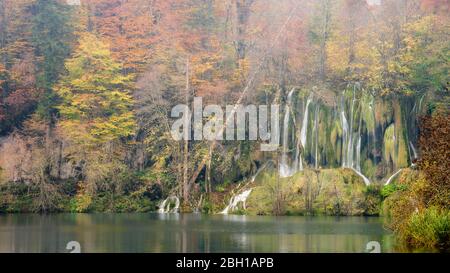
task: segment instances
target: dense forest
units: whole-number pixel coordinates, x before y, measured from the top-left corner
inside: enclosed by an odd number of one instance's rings
[[[180,211],[220,212],[233,195],[248,189],[247,214],[278,214],[387,215],[391,219],[388,224],[409,246],[450,248],[450,139],[449,97],[450,25],[448,0],[170,0],[0,0],[0,212],[144,212],[173,207],[181,199]],[[204,104],[280,105],[281,145],[277,151],[265,152],[259,150],[261,141],[173,140],[170,131],[174,120],[169,113],[178,104],[190,105],[195,97],[202,97]],[[240,206],[235,213],[247,213]]]

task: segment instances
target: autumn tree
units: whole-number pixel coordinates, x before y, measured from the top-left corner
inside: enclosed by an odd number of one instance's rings
[[[89,2],[89,14],[92,26],[92,31],[110,43],[112,56],[115,60],[123,65],[124,72],[129,73],[141,73],[148,63],[151,56],[153,46],[159,37],[155,26],[158,22],[158,5],[156,1],[140,0],[121,1],[121,0],[95,0]]]
[[[132,77],[121,74],[123,66],[113,60],[108,46],[91,33],[82,33],[78,45],[73,57],[66,61],[66,67],[68,74],[61,79],[56,88],[58,94],[62,99],[62,103],[58,108],[61,115],[59,126],[72,144],[72,159],[86,161],[86,175],[92,189],[95,189],[96,182],[103,181],[119,169],[123,168],[121,161],[123,157],[123,140],[132,135],[135,128],[135,120],[132,112],[133,100],[130,93]]]
[[[430,115],[425,116],[421,119],[420,134],[420,142],[421,158],[419,161],[419,166],[426,176],[426,186],[422,189],[424,199],[428,206],[437,206],[447,208],[450,206],[449,200],[450,188],[450,174],[449,170],[450,162],[450,130],[448,109],[439,109]]]

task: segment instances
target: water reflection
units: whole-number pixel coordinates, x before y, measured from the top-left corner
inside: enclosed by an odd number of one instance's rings
[[[379,218],[345,217],[260,217],[229,215],[173,214],[61,214],[51,215],[19,214],[17,215],[0,215],[0,252],[67,252],[66,245],[69,241],[77,241],[81,244],[82,252],[247,252],[365,252],[366,244],[371,241],[377,241],[381,243],[383,253],[393,251],[393,237],[385,231]]]

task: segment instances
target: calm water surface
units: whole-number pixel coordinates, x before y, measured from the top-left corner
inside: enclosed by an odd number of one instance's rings
[[[61,214],[48,215],[27,214],[17,214],[13,215],[0,215],[0,252],[69,252],[66,248],[68,241],[79,241],[82,252],[217,252],[365,252],[367,243],[371,241],[379,241],[383,252],[393,252],[393,236],[383,228],[382,219],[374,217],[295,217],[203,215],[197,214]]]

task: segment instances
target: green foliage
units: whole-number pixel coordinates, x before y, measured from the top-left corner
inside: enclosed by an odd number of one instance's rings
[[[213,205],[214,207],[213,203],[208,200],[206,200],[203,204],[202,209],[202,213],[208,214],[213,213],[214,210]]]
[[[8,213],[27,212],[31,212],[32,208],[33,200],[28,193],[30,188],[27,185],[21,184],[6,183],[0,185],[0,213]]]
[[[89,212],[92,204],[92,196],[91,196],[88,194],[77,194],[70,202],[70,210],[71,212],[82,213]]]
[[[399,191],[403,191],[407,189],[407,186],[402,184],[392,183],[390,184],[385,186],[381,188],[381,193],[380,193],[384,200],[390,196],[395,193]]]
[[[151,168],[149,169],[148,169],[143,172],[138,173],[138,178],[143,181],[145,181],[146,184],[157,185],[161,188],[162,188],[162,192],[163,196],[168,194],[168,190],[173,188],[176,187],[176,175],[171,172],[165,168],[160,169],[158,168]]]
[[[445,89],[448,88],[448,81],[450,57],[450,47],[447,37],[446,28],[441,26],[438,17],[431,15],[421,18],[407,25],[406,30],[409,34],[405,41],[408,46],[408,52],[411,56],[407,65],[411,72],[411,77],[408,79],[410,88],[418,91],[425,90],[431,90],[437,92],[445,92]]]
[[[406,225],[405,230],[402,230],[400,235],[403,241],[407,242],[408,247],[430,249],[439,249],[443,251],[450,251],[450,209],[440,209],[433,206],[422,211],[412,214]]]
[[[365,208],[364,214],[370,216],[379,215],[380,213],[381,204],[382,200],[381,188],[379,185],[373,184],[374,185],[369,185],[364,191],[365,199],[363,205],[364,203],[364,210]]]

